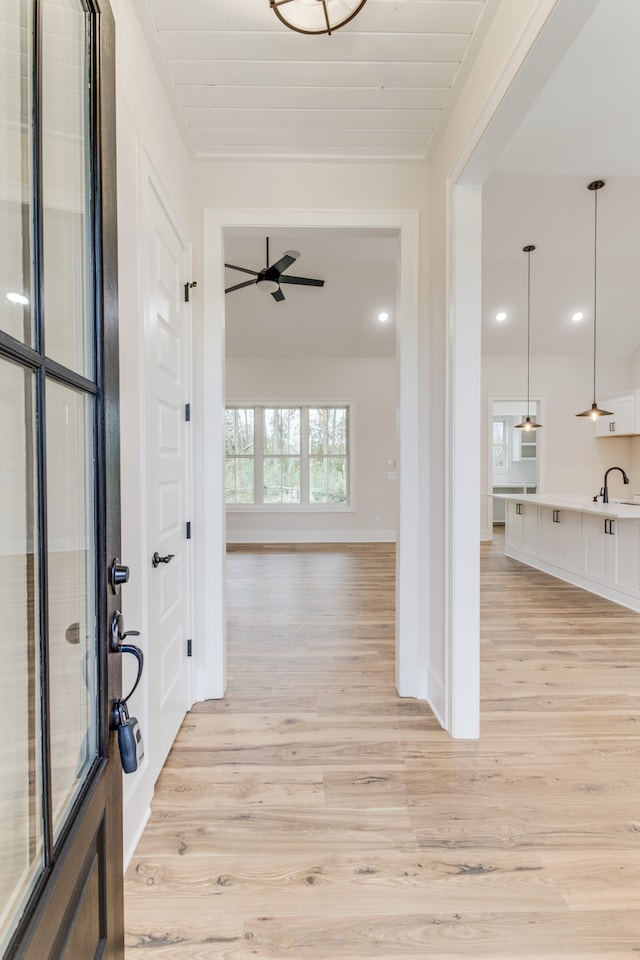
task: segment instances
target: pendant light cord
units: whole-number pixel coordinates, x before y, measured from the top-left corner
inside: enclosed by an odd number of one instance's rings
[[[606,185],[604,180],[595,180],[588,184],[588,189],[594,192],[594,219],[593,272],[593,401],[590,409],[577,414],[575,416],[590,417],[594,420],[602,416],[612,416],[612,412],[598,408],[596,400],[596,379],[597,357],[597,250],[598,228],[598,206],[597,191]]]
[[[531,270],[531,249],[528,250],[527,292],[527,417],[529,420],[530,414],[530,292]]]
[[[594,187],[594,284],[593,326],[593,402],[596,403],[596,359],[597,317],[597,231],[598,209],[598,189]]]

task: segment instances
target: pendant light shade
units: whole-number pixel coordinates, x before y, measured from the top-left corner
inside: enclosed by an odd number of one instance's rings
[[[269,0],[270,6],[280,21],[293,31],[305,34],[330,34],[350,21],[358,14],[365,4],[367,0]]]
[[[527,414],[525,419],[520,423],[515,425],[516,428],[528,431],[542,426],[542,424],[538,423],[531,419],[530,414],[530,328],[531,274],[531,254],[535,249],[535,245],[528,245],[523,248],[523,252],[527,253]]]
[[[593,295],[593,401],[590,408],[575,415],[581,417],[589,417],[594,420],[602,416],[609,416],[613,413],[599,408],[596,401],[596,368],[597,346],[597,216],[598,192],[606,183],[600,179],[589,183],[588,188],[594,195],[594,272]]]

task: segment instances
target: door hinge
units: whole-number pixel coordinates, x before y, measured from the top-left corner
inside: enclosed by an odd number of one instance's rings
[[[185,407],[185,421],[190,423],[191,419],[191,404],[186,402]]]
[[[191,539],[191,521],[187,521],[186,524],[186,539]]]
[[[188,657],[192,657],[192,639],[187,639],[187,655]]]
[[[190,302],[190,290],[197,287],[197,282],[188,282],[184,284],[184,296],[185,302]]]

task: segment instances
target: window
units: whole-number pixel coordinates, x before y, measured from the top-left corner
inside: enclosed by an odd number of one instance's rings
[[[508,466],[507,457],[508,453],[507,446],[507,423],[506,419],[493,418],[493,470],[499,472],[507,470]]]
[[[345,507],[349,505],[349,484],[350,408],[346,406],[228,407],[226,411],[226,504],[233,505]]]
[[[263,429],[262,458],[262,479],[263,503],[300,503],[301,457],[301,409],[271,409],[261,408]],[[256,467],[261,461],[256,457]]]
[[[254,503],[254,411],[250,409],[227,409],[225,413],[225,446],[226,450],[225,473],[226,503]]]

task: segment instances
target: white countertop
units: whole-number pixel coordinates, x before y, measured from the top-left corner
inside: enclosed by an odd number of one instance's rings
[[[513,494],[497,493],[488,495],[506,501],[514,501],[592,514],[620,519],[640,519],[640,502],[632,504],[623,503],[618,499],[611,498],[609,504],[603,504],[601,499],[594,503],[592,497],[557,494]]]

